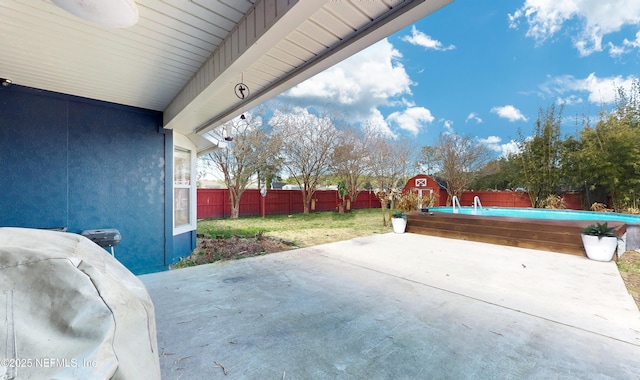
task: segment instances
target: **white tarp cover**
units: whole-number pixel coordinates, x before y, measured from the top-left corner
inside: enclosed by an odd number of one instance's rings
[[[136,277],[106,251],[85,237],[71,233],[19,228],[0,228],[0,379],[160,379],[154,308],[146,288]]]

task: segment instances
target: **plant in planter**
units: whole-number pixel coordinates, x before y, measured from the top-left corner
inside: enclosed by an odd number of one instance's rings
[[[395,191],[394,197],[396,209],[392,215],[392,224],[394,227],[394,231],[398,233],[402,233],[406,230],[407,219],[404,213],[418,210],[418,205],[420,204],[421,200],[416,192],[412,191],[403,192]]]
[[[395,210],[392,215],[392,225],[395,233],[404,233],[406,228],[407,221],[406,220],[406,215],[400,210]]]
[[[607,222],[602,224],[598,223],[587,226],[582,231],[581,235],[584,247],[587,255],[590,259],[600,261],[609,261],[612,259],[618,244],[619,237],[615,233],[616,227],[609,227]]]

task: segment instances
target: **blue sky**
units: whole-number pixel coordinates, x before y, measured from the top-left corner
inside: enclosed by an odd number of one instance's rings
[[[343,112],[353,122],[372,124],[393,136],[405,134],[416,139],[419,146],[434,144],[440,133],[447,132],[470,136],[485,144],[498,156],[514,149],[513,139],[517,139],[519,127],[525,136],[532,133],[539,108],[548,108],[552,103],[564,104],[563,134],[572,134],[580,128],[575,119],[584,115],[595,118],[603,106],[612,107],[616,87],[627,87],[640,73],[640,0],[523,0],[515,1],[493,0],[457,0],[449,5],[280,95],[279,100],[302,106],[318,106]]]

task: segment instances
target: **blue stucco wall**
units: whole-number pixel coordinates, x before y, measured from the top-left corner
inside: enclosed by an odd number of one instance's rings
[[[172,133],[161,128],[162,113],[13,85],[0,91],[0,226],[13,226],[43,228],[65,227],[71,232],[80,232],[87,229],[116,228],[122,233],[122,242],[115,248],[116,258],[136,274],[164,269],[175,260],[176,255],[188,255],[190,247],[181,238],[172,236],[171,221],[171,185],[164,179],[171,178]],[[186,240],[191,241],[190,232]],[[174,240],[179,242],[174,248]]]
[[[196,245],[196,231],[191,231],[185,233],[174,236],[173,241],[173,253],[170,259],[169,265],[173,264],[179,261],[181,257],[186,257],[185,252],[191,252],[195,249]]]

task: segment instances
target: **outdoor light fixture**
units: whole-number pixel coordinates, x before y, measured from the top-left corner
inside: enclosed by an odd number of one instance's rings
[[[12,80],[4,78],[0,78],[0,84],[4,87],[8,87],[13,83]]]
[[[134,0],[111,0],[107,1],[103,0],[50,0],[56,5],[70,13],[87,21],[111,28],[124,28],[129,27],[137,23],[138,19],[138,10]]]
[[[233,136],[231,134],[231,127],[232,126],[228,125],[226,127],[226,137],[225,135],[224,140],[229,142],[232,141],[233,141]]]

